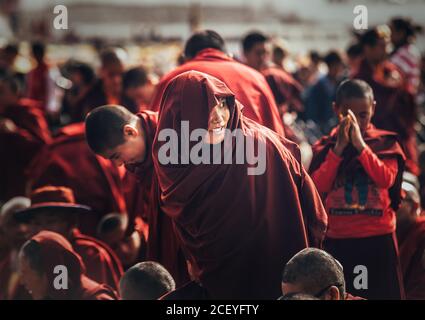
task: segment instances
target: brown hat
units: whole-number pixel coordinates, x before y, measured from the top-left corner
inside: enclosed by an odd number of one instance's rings
[[[15,214],[15,218],[19,220],[25,220],[31,218],[35,214],[47,209],[59,209],[63,212],[76,214],[79,213],[84,213],[91,212],[91,208],[85,205],[77,204],[72,190],[66,187],[46,186],[34,190],[30,196],[31,204],[29,208],[18,211]]]

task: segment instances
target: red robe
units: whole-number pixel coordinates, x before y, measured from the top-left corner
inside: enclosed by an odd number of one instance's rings
[[[61,300],[117,300],[118,296],[110,287],[104,284],[100,284],[87,277],[85,273],[85,265],[80,255],[76,252],[68,241],[62,236],[56,233],[48,231],[42,231],[31,238],[41,246],[41,259],[43,266],[43,270],[45,270],[49,286],[47,292],[46,299]],[[53,272],[55,267],[59,265],[66,265],[68,272],[68,290],[58,290],[53,287],[54,280],[57,275]]]
[[[84,233],[95,237],[97,224],[104,215],[113,212],[126,212],[125,200],[123,194],[119,169],[109,161],[95,155],[88,146],[85,139],[85,134],[84,123],[79,123],[64,127],[59,134],[50,145],[46,146],[32,163],[29,170],[32,189],[48,185],[69,187],[73,190],[77,203],[83,204],[91,207],[94,213],[83,217],[80,221],[79,229]]]
[[[21,99],[18,105],[8,107],[4,113],[0,114],[0,118],[4,118],[12,120],[17,127],[17,131],[12,133],[0,131],[0,153],[3,155],[0,158],[0,202],[5,202],[13,197],[26,195],[26,188],[27,178],[25,171],[30,162],[41,148],[51,140],[49,128],[45,119],[36,102],[26,99]]]
[[[284,110],[283,112],[287,111],[292,112],[296,112],[298,113],[303,111],[303,105],[301,96],[303,89],[300,83],[296,80],[288,73],[282,68],[275,66],[271,66],[261,70],[261,72],[264,76],[272,91],[277,105]]]
[[[121,263],[115,253],[104,243],[97,239],[82,234],[78,229],[73,229],[70,241],[74,249],[81,257],[86,267],[86,275],[91,279],[97,282],[109,285],[112,288],[117,291],[119,290],[119,281],[123,273],[123,269]]]
[[[408,231],[408,232],[404,239],[399,239],[399,244],[400,258],[406,294],[406,299],[425,300],[425,217],[419,217]]]
[[[132,173],[127,179],[127,187],[126,185],[130,221],[139,215],[148,222],[149,228],[149,233],[147,241],[146,260],[152,260],[161,263],[171,274],[178,285],[182,285],[189,280],[185,258],[177,239],[171,219],[159,207],[158,182],[154,170],[151,151],[153,139],[156,131],[158,118],[158,114],[150,111],[144,111],[138,114],[143,123],[146,135],[146,143],[147,157],[144,162],[136,166],[128,166],[127,170]]]
[[[374,72],[366,60],[362,60],[358,72],[352,77],[366,81],[372,87],[376,103],[375,113],[372,119],[372,123],[379,129],[393,131],[397,133],[407,158],[406,163],[406,169],[415,174],[419,174],[417,154],[416,133],[414,126],[417,119],[416,110],[416,106],[413,95],[409,93],[403,84],[393,85],[386,82]],[[390,63],[384,63],[380,68],[383,74],[397,71],[395,66]]]
[[[234,93],[236,97],[244,107],[243,112],[245,116],[269,128],[284,136],[284,127],[281,119],[271,91],[263,76],[255,70],[234,60],[221,51],[214,49],[205,49],[200,52],[191,60],[182,65],[163,77],[158,85],[153,99],[151,103],[151,109],[155,111],[159,110],[162,98],[168,83],[176,76],[186,71],[195,70],[209,74],[223,81]]]
[[[327,217],[318,193],[312,181],[300,163],[300,154],[297,146],[274,132],[242,115],[241,106],[229,88],[222,81],[203,73],[191,71],[174,78],[168,85],[161,104],[161,113],[153,146],[153,158],[161,193],[160,198],[162,210],[173,219],[177,233],[186,255],[192,264],[194,278],[198,278],[212,299],[276,299],[282,293],[280,288],[282,267],[293,255],[310,244],[320,246],[325,234]],[[189,121],[189,132],[199,128],[207,128],[210,110],[219,103],[219,98],[226,98],[231,113],[227,128],[231,130],[240,129],[245,139],[252,138],[255,144],[264,143],[266,163],[265,173],[258,175],[248,175],[247,170],[249,166],[245,157],[244,164],[236,164],[235,148],[224,145],[224,154],[231,153],[232,164],[174,164],[162,165],[157,153],[165,143],[158,140],[158,132],[167,128],[179,130],[182,121]],[[224,161],[222,153],[220,161]]]

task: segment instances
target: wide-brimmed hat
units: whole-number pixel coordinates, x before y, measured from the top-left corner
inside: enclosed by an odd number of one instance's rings
[[[91,212],[91,208],[87,206],[76,203],[73,191],[69,188],[60,186],[61,187],[53,186],[47,186],[36,189],[30,194],[31,205],[29,208],[18,211],[14,214],[17,220],[28,220],[35,214],[45,211],[47,209],[51,210],[56,209],[61,213],[76,214]]]

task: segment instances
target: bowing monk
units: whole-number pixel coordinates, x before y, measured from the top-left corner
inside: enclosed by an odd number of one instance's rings
[[[106,285],[97,283],[85,275],[85,265],[79,254],[75,252],[69,241],[59,234],[51,231],[41,231],[25,243],[22,248],[19,255],[19,266],[21,281],[35,300],[117,300],[118,298],[113,289]],[[63,266],[67,271],[65,275],[63,268],[59,270],[67,277],[61,281],[57,281],[57,277],[62,275],[58,271],[57,266]],[[58,282],[63,285],[66,283],[66,288],[58,287]]]
[[[93,110],[86,118],[86,136],[88,144],[95,153],[111,161],[118,166],[125,165],[128,175],[124,185],[129,211],[129,222],[133,221],[138,217],[143,217],[149,225],[146,253],[146,260],[159,262],[170,272],[178,285],[183,284],[189,280],[187,273],[185,258],[176,237],[171,219],[160,209],[158,183],[153,167],[152,152],[153,139],[156,133],[158,113],[148,111],[143,111],[135,115],[122,106],[103,106]],[[135,229],[128,228],[127,235],[131,234]]]
[[[184,51],[186,62],[162,78],[158,85],[151,105],[151,109],[156,111],[158,110],[167,85],[175,76],[187,71],[194,70],[212,75],[222,81],[235,93],[236,99],[240,101],[244,107],[243,114],[249,118],[271,129],[280,134],[284,135],[284,127],[272,94],[264,78],[260,73],[236,61],[225,53],[225,44],[220,35],[210,29],[193,34],[186,43]]]
[[[242,106],[224,82],[207,74],[190,70],[174,78],[167,87],[161,104],[159,124],[153,145],[153,159],[160,188],[161,209],[172,219],[186,256],[192,265],[193,273],[213,299],[276,299],[280,293],[281,265],[289,260],[292,255],[311,244],[319,246],[324,236],[327,218],[319,196],[312,181],[301,165],[297,146],[271,130],[245,117],[241,112]],[[255,153],[260,156],[256,169],[251,164]],[[247,155],[241,153],[245,140],[247,147]],[[202,146],[202,162],[198,157]],[[254,150],[255,145],[260,151]]]
[[[104,283],[109,285],[117,291],[119,287],[119,281],[123,271],[121,263],[113,251],[104,243],[96,239],[83,234],[77,229],[78,220],[79,216],[87,215],[91,214],[89,207],[75,203],[74,195],[71,189],[64,187],[58,187],[48,186],[34,190],[31,195],[31,205],[28,209],[21,210],[15,213],[15,217],[18,221],[30,224],[31,235],[33,235],[43,230],[47,230],[59,233],[66,238],[70,242],[74,249],[81,257],[86,267],[87,276],[100,283]]]
[[[407,181],[403,181],[402,186],[404,195],[397,213],[397,236],[400,249],[400,258],[406,295],[406,299],[419,300],[425,300],[425,217],[420,215],[421,210],[419,193],[415,185]]]
[[[155,90],[155,85],[153,79],[151,79],[147,71],[144,67],[140,66],[131,69],[125,72],[123,76],[123,93],[122,104],[133,113],[148,109],[153,97]]]
[[[96,157],[91,151],[86,142],[85,135],[85,123],[76,123],[61,128],[51,144],[44,147],[35,158],[28,168],[29,188],[33,190],[48,185],[64,186],[73,190],[77,202],[90,207],[94,213],[81,217],[79,228],[85,235],[96,236],[96,227],[103,216],[111,212],[126,213],[126,207],[121,178],[122,172],[110,162],[100,157]]]
[[[30,162],[44,145],[50,142],[50,132],[46,121],[37,103],[31,100],[21,98],[22,91],[19,82],[15,76],[5,75],[0,78],[0,153],[3,155],[0,158],[0,202],[5,202],[16,196],[24,196],[26,193],[26,185],[28,178],[25,172]]]
[[[401,179],[404,166],[404,155],[395,133],[377,129],[370,123],[375,107],[373,92],[371,88],[366,82],[359,80],[347,80],[340,85],[337,91],[334,109],[340,121],[339,125],[331,131],[329,136],[324,137],[313,146],[314,155],[310,168],[313,180],[322,196],[329,216],[329,226],[324,248],[344,265],[347,289],[350,293],[370,299],[403,299],[404,293],[401,278],[397,244],[394,236],[396,222],[395,213],[400,202]],[[356,269],[359,264],[367,269],[368,279],[367,287],[355,285]]]

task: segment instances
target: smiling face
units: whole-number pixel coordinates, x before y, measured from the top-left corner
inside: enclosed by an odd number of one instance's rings
[[[225,99],[222,99],[219,104],[210,111],[208,123],[208,133],[205,138],[205,142],[211,144],[215,144],[220,143],[224,140],[226,127],[230,118],[230,111],[228,107]]]

